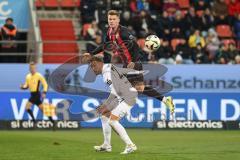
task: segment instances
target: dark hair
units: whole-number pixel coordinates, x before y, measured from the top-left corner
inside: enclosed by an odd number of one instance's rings
[[[115,15],[119,17],[120,17],[120,13],[116,10],[109,10],[108,13],[108,15]]]
[[[13,18],[10,18],[10,17],[6,19],[5,22],[9,21],[13,22]]]
[[[104,62],[102,57],[100,56],[92,56],[91,60],[90,58],[90,63],[94,61],[101,62],[103,63]]]

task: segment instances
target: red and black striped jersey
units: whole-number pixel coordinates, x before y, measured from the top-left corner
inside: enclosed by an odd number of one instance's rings
[[[117,30],[116,32],[113,32],[112,28],[109,27],[107,33],[107,34],[104,40],[104,44],[95,49],[92,53],[94,55],[99,53],[105,50],[108,51],[112,51],[113,54],[119,56],[124,64],[129,64],[127,63],[141,61],[142,56],[144,51],[139,47],[135,40],[135,38],[129,31],[126,27],[120,25]]]

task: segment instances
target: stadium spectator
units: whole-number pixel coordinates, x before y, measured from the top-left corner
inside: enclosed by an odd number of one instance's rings
[[[130,11],[126,11],[122,13],[121,16],[121,24],[124,26],[129,27],[127,28],[132,27],[132,22],[131,15]]]
[[[213,12],[213,15],[217,17],[220,17],[222,14],[225,18],[228,14],[228,8],[225,2],[225,0],[215,0],[215,1],[212,8]]]
[[[206,8],[203,14],[202,19],[202,23],[203,27],[202,25],[202,30],[207,31],[211,28],[213,28],[215,23],[214,21],[214,17],[211,13],[209,8]]]
[[[189,30],[188,29],[188,26],[186,26],[186,22],[185,20],[182,16],[181,11],[177,11],[175,14],[175,16],[173,20],[172,35],[171,39],[172,38],[186,38],[185,35],[185,31]]]
[[[220,25],[231,25],[231,21],[232,22],[229,16],[221,15],[215,18],[215,26]]]
[[[195,30],[195,31],[189,38],[189,39],[188,43],[191,48],[192,48],[196,47],[199,42],[203,48],[205,46],[205,42],[204,38],[200,35],[200,31],[199,30]]]
[[[130,10],[132,13],[137,14],[138,11],[137,8],[136,0],[130,0],[129,5]]]
[[[233,26],[235,34],[238,42],[240,42],[240,12],[236,17],[236,19],[234,23],[234,28]]]
[[[169,46],[169,41],[167,40],[163,40],[162,44],[156,52],[155,51],[156,58],[160,64],[174,64],[173,54],[173,50],[171,46],[170,44]]]
[[[234,17],[235,15],[240,14],[240,1],[238,0],[230,0],[230,3],[228,5],[228,12],[229,16],[230,16]]]
[[[179,4],[175,1],[177,0],[164,0],[163,9],[164,10],[168,12],[169,16],[173,16],[174,15],[176,11],[180,9],[179,6]]]
[[[82,0],[81,1],[80,9],[81,13],[81,20],[83,24],[87,23],[91,23],[94,19],[94,15],[96,8],[96,1]]]
[[[186,13],[186,18],[187,22],[186,26],[190,26],[189,30],[190,29],[192,31],[196,29],[197,29],[201,30],[202,26],[202,21],[200,17],[196,15],[196,13],[194,7],[190,7],[187,14]],[[189,36],[189,33],[188,34]]]
[[[229,56],[231,61],[234,62],[236,56],[239,55],[240,55],[240,54],[236,47],[235,43],[229,43]]]
[[[216,54],[216,52],[219,48],[220,42],[217,35],[216,31],[213,29],[209,29],[208,31],[208,35],[206,39],[206,50],[213,56],[217,55]]]
[[[86,38],[85,36],[85,40],[92,40],[96,39],[96,36],[97,34],[100,35],[102,34],[102,32],[98,27],[98,25],[96,21],[92,21],[91,26],[92,27],[88,28]]]
[[[240,64],[240,55],[237,55],[235,58],[235,62],[233,63],[237,64]]]
[[[152,32],[156,30],[156,24],[155,22],[148,13],[144,10],[142,10],[139,15],[135,18],[133,18],[133,27],[136,32],[136,33],[137,36],[141,35],[145,35]]]
[[[215,63],[222,64],[226,64],[228,63],[230,58],[228,49],[228,45],[221,44],[220,48],[217,53],[215,57]]]
[[[97,2],[96,0],[97,10],[96,8],[94,15],[95,13],[95,17],[96,21],[97,22],[99,27],[102,31],[106,29],[107,23],[106,19],[107,15],[107,11],[110,7],[110,4],[106,3],[109,1],[107,0],[98,0]]]
[[[137,4],[137,10],[140,11],[144,10],[147,11],[149,10],[149,2],[146,0],[137,0],[136,3],[137,1],[136,6]]]
[[[162,11],[163,1],[161,0],[149,0],[149,9],[151,13],[155,14],[162,13]]]
[[[170,32],[172,29],[172,23],[169,17],[168,18],[168,14],[167,11],[163,11],[162,15],[159,18],[158,23],[158,27],[159,29],[157,31],[158,36],[162,38],[167,39],[170,41],[171,39],[171,32]]]
[[[209,3],[207,3],[203,0],[200,0],[194,3],[194,7],[196,11],[197,14],[201,16],[204,12],[205,10],[210,8]]]
[[[124,5],[122,1],[121,3],[121,0],[111,0],[110,3],[111,7],[109,8],[116,10],[123,10],[124,9]]]
[[[191,50],[186,42],[185,38],[184,40],[183,38],[180,43],[180,45],[179,43],[176,47],[176,51],[175,52],[176,54],[181,56],[182,58],[182,63],[187,64],[193,64],[192,58],[192,54]]]
[[[5,21],[5,25],[4,23],[3,27],[1,27],[1,34],[2,40],[7,41],[13,41],[8,43],[3,43],[2,46],[2,48],[6,48],[6,50],[10,49],[10,51],[13,47],[15,48],[16,46],[15,45],[17,44],[13,43],[17,36],[17,29],[15,25],[13,23],[13,19],[11,18],[7,18]]]
[[[16,45],[15,40],[17,40],[17,27],[14,25],[13,20],[12,18],[8,18],[5,20],[5,24],[1,27],[1,37],[2,41],[8,41],[1,44],[1,51],[4,53],[14,53],[18,52],[16,51],[17,43]],[[2,56],[0,61],[3,62],[17,62],[18,57],[9,55],[11,56],[5,55],[7,56]]]
[[[208,56],[206,55],[206,51],[204,49],[201,45],[202,44],[198,43],[196,48],[193,49],[193,59],[196,64],[203,64],[208,63]]]

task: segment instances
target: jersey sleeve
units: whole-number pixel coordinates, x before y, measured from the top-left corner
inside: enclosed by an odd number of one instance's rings
[[[91,54],[94,55],[98,54],[99,53],[104,51],[104,47],[109,41],[109,37],[106,35],[104,39],[103,45],[102,43],[100,46],[98,46],[94,51],[93,50]]]
[[[45,92],[46,93],[48,89],[48,85],[44,77],[40,74],[39,75],[39,79],[43,86],[43,92]]]

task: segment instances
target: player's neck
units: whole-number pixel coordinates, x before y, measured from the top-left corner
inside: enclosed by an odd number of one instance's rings
[[[119,25],[113,28],[112,29],[113,32],[116,33],[118,31]]]
[[[37,72],[31,72],[32,76],[33,75]]]

